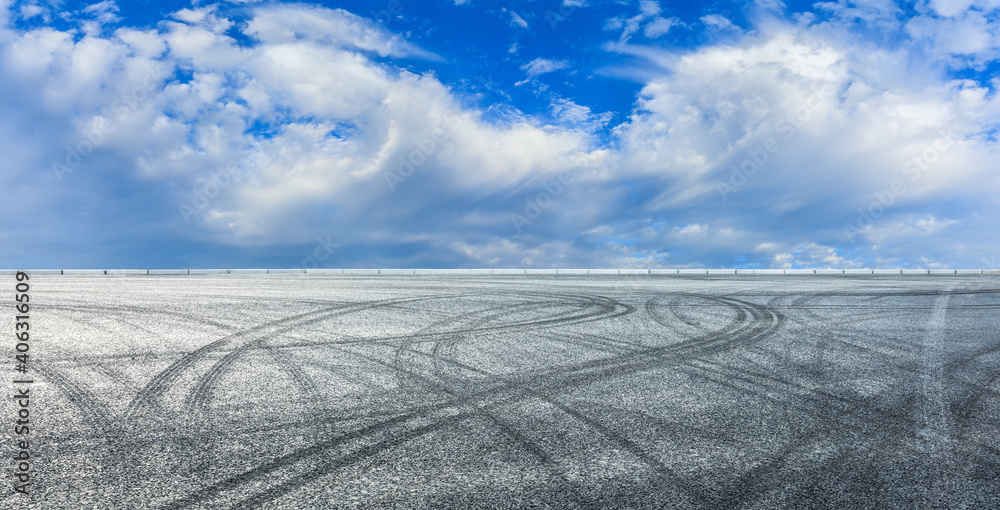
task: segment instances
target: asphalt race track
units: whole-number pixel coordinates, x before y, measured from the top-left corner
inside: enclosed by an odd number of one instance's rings
[[[33,465],[36,470],[30,499],[13,494],[8,454],[4,508],[675,508],[1000,508],[1000,278],[993,276],[411,276],[222,275],[216,276],[32,276]],[[17,413],[10,398],[0,408],[5,424]],[[13,325],[12,296],[5,302],[4,324]],[[9,452],[14,436],[8,431],[3,452]]]

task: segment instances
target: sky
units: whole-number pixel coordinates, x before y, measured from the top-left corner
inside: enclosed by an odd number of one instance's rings
[[[768,0],[689,3],[619,0],[395,0],[300,3],[268,2],[0,0],[0,267],[7,268],[845,268],[1000,268],[1000,160],[997,156],[1000,119],[1000,0],[787,2]]]

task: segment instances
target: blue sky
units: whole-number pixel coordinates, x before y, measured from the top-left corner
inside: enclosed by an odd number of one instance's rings
[[[0,0],[0,268],[317,267],[995,267],[1000,251],[997,127],[1000,122],[1000,1],[836,2],[726,1],[686,4],[662,1],[536,0],[500,3],[471,0],[294,3],[274,2],[81,2]]]

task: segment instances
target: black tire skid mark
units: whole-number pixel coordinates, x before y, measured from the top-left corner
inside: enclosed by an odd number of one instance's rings
[[[662,478],[673,486],[681,488],[691,498],[697,500],[702,499],[700,494],[692,487],[675,474],[665,465],[657,459],[646,453],[643,448],[629,440],[623,435],[612,430],[603,424],[558,401],[551,391],[528,388],[529,392],[558,409],[580,421],[612,442],[642,461]],[[489,376],[493,375],[461,364],[460,368],[477,371]],[[738,319],[747,320],[748,315],[739,315],[740,310],[738,308]],[[762,317],[752,312],[751,315],[755,321]],[[647,305],[647,309],[651,309],[652,299]],[[446,361],[454,363],[451,359]],[[640,351],[641,354],[648,351]]]
[[[760,489],[771,490],[777,488],[775,483],[767,483],[767,479],[779,474],[796,454],[807,452],[808,448],[815,444],[816,440],[808,440],[787,444],[782,450],[765,461],[753,467],[733,482],[734,490],[720,496],[712,502],[712,508],[745,508],[752,505],[751,499]],[[782,492],[788,489],[781,485]],[[793,506],[789,508],[803,508],[798,506]]]
[[[828,326],[832,323],[840,325],[852,325],[873,320],[877,320],[882,317],[867,317],[848,319],[838,316],[834,318],[823,316],[815,312],[816,307],[805,304],[823,293],[811,294],[784,294],[777,296],[769,302],[769,306],[780,309],[792,323],[788,328],[790,333],[800,334],[814,338],[817,355],[809,369],[815,377],[822,378],[826,375],[824,360],[831,343],[836,344],[864,355],[876,357],[885,363],[897,369],[909,371],[913,368],[904,362],[899,361],[903,357],[897,354],[853,342],[854,335],[844,332],[831,331]],[[782,305],[783,300],[795,298],[791,305]],[[834,307],[840,309],[854,308],[852,306]],[[891,347],[899,347],[898,343]]]
[[[972,419],[980,406],[980,402],[988,395],[995,396],[1000,396],[1000,392],[994,388],[1000,380],[1000,371],[994,373],[984,382],[972,383],[966,382],[965,384],[972,387],[971,394],[951,407],[950,411],[960,434],[964,435],[965,431],[971,426]]]
[[[907,429],[915,426],[913,420],[896,413],[889,413],[885,417],[896,425],[887,433],[880,428],[881,437],[877,439],[872,450],[873,454],[868,457],[870,462],[867,471],[872,474],[878,474],[878,468],[874,465],[877,459],[875,454],[890,450],[889,443],[901,443],[901,437],[907,437]],[[962,416],[962,411],[957,412],[952,408],[952,418],[959,418],[959,434],[952,434],[952,438],[972,450],[959,450],[953,452],[976,461],[994,465],[994,471],[1000,464],[996,459],[1000,455],[1000,451],[964,436],[960,429],[969,415]],[[946,376],[948,371],[973,360],[978,356],[974,354],[959,361],[946,365]],[[968,383],[964,381],[958,381],[967,385],[972,384],[978,392],[992,385],[1000,375],[996,373],[985,385]],[[916,295],[959,295],[978,294],[977,292],[946,291],[938,293],[916,293]],[[948,310],[964,309],[967,307],[949,305]],[[836,462],[841,463],[850,451],[837,458]],[[895,367],[906,371],[914,371],[901,364]],[[796,500],[795,505],[806,497],[804,494]],[[988,349],[979,352],[985,354],[997,349]],[[992,455],[995,459],[987,459],[983,457]],[[970,400],[964,405],[973,404]],[[925,307],[924,309],[933,309],[933,307]],[[969,409],[964,406],[960,409]]]
[[[687,325],[694,330],[695,334],[691,331],[679,326],[675,321],[662,317],[656,309],[665,307],[657,296],[646,301],[645,306],[646,314],[658,325],[676,334],[679,339],[690,339],[724,333],[732,328],[738,327],[748,316],[745,312],[733,307],[733,305],[704,299],[699,303],[696,297],[684,294],[675,294],[665,306],[673,318]],[[698,307],[705,307],[706,302],[712,305],[737,311],[736,316],[721,324],[716,324],[717,329],[710,329],[704,325],[699,324],[681,311],[681,306]],[[688,341],[682,340],[678,345],[683,345]],[[685,306],[681,304],[684,300],[688,302]]]
[[[493,393],[484,392],[480,395],[452,395],[451,401],[424,407],[362,428],[335,438],[318,442],[313,445],[270,461],[248,471],[197,491],[188,497],[163,508],[179,508],[213,498],[223,491],[230,490],[278,470],[285,469],[309,457],[321,455],[349,441],[366,439],[382,431],[409,421],[427,418],[432,414],[467,407],[469,411],[449,414],[440,419],[366,447],[342,459],[328,460],[316,468],[296,476],[290,480],[241,501],[235,508],[255,507],[277,498],[288,492],[339,469],[448,426],[470,418],[483,417],[495,421],[495,417],[484,416],[485,409],[520,402],[527,395],[499,396]],[[338,350],[391,369],[389,362],[336,346],[329,346]],[[550,471],[557,468],[538,455],[537,447],[521,444],[527,452],[540,460],[545,468]],[[408,374],[431,387],[441,386],[418,372]],[[561,475],[556,479],[561,479],[573,495],[578,489]],[[524,437],[507,435],[518,444]],[[482,399],[494,399],[489,404],[483,404]]]
[[[696,364],[687,362],[686,367],[692,369],[692,373],[699,373],[716,383],[725,383],[729,387],[751,396],[766,399],[783,406],[795,406],[806,413],[819,418],[829,417],[846,418],[835,422],[839,426],[853,429],[852,424],[877,422],[891,425],[893,433],[905,433],[911,431],[916,422],[905,413],[883,409],[875,405],[866,403],[862,400],[847,397],[748,368],[740,368],[713,362],[708,360],[698,360]],[[787,400],[771,398],[767,395],[768,391],[786,396]],[[744,382],[747,386],[738,386],[737,382]],[[753,364],[748,360],[744,360],[744,364]],[[848,420],[853,415],[858,418]]]
[[[61,355],[54,359],[48,357],[48,360],[74,363],[77,367],[86,366],[100,373],[129,390],[138,392],[139,390],[133,380],[117,370],[113,370],[107,366],[108,357],[104,356],[90,356],[76,357]],[[103,333],[107,333],[104,328],[94,325],[91,321],[65,314],[54,314],[58,317],[75,322],[85,327]],[[125,355],[121,358],[126,358],[133,359],[134,355]],[[162,336],[150,331],[154,335],[162,338]],[[144,327],[140,329],[147,331]],[[53,348],[50,345],[48,349]]]
[[[122,317],[121,310],[117,310],[116,314],[110,317],[117,323],[122,324],[145,333],[150,336],[162,339],[163,335]],[[92,319],[87,319],[71,316],[67,314],[57,314],[60,316],[87,326],[93,329],[101,330],[102,328],[94,325]],[[59,307],[63,310],[67,310],[71,307]],[[88,317],[94,317],[94,315],[88,313]],[[83,312],[80,310],[71,310],[74,311]]]
[[[903,357],[893,353],[855,343],[844,339],[850,335],[834,333],[820,329],[820,325],[844,321],[841,317],[832,318],[819,315],[811,312],[812,321],[801,320],[802,324],[811,330],[813,336],[824,335],[829,339],[838,343],[866,354],[878,356],[885,363],[902,372],[908,372],[912,374],[919,374],[919,369],[908,363],[897,361]],[[909,342],[897,341],[894,345],[903,345],[919,347],[918,342]],[[943,292],[939,294],[920,293],[919,296],[932,295],[948,295],[953,293]],[[801,296],[800,301],[814,298],[816,294]],[[869,335],[870,340],[877,341],[877,337]],[[916,350],[915,348],[907,351],[911,352]],[[807,310],[812,307],[802,307]],[[899,294],[894,292],[893,296]]]
[[[646,346],[630,342],[620,341],[609,337],[592,333],[569,333],[554,331],[549,331],[544,338],[550,341],[558,342],[591,350],[611,355],[620,355],[634,352]]]
[[[970,393],[960,402],[955,403],[951,408],[952,414],[956,421],[956,425],[960,432],[964,432],[967,428],[982,399],[986,396],[991,394],[995,396],[999,393],[994,387],[1000,379],[1000,371],[993,371],[979,382],[972,382],[963,380],[959,382],[972,389]],[[985,357],[1000,353],[1000,343],[970,354],[958,360],[945,365],[945,373],[952,377],[957,377],[956,372],[962,368]]]
[[[99,438],[103,435],[100,431],[109,423],[95,410],[106,408],[105,404],[85,386],[79,383],[67,374],[45,362],[35,362],[33,367],[45,380],[51,382],[69,401],[78,411],[79,415],[84,418],[87,427]]]
[[[110,409],[114,407],[99,398],[84,384],[55,368],[50,360],[34,365],[44,378],[51,381],[81,413],[85,422],[85,428],[72,432],[73,436],[82,435],[85,440],[100,440],[106,446],[98,449],[99,465],[104,472],[103,466],[119,464],[121,459],[129,458],[130,452],[118,438],[126,437],[120,422],[110,417],[113,413],[98,413],[97,409]],[[58,362],[66,362],[85,365],[89,367],[125,388],[138,392],[135,382],[122,374],[107,367],[107,356],[84,356],[76,357],[64,355],[57,355]],[[109,307],[82,307],[46,305],[55,316],[75,322],[85,327],[103,332],[105,328],[98,327],[90,321],[65,312],[74,312],[92,314],[95,308],[107,312],[120,314],[122,309]],[[156,336],[160,335],[132,323],[117,318],[117,322],[131,326]],[[113,483],[126,475],[122,471],[112,471],[112,480],[104,482]],[[51,345],[47,349],[59,348]]]
[[[652,364],[648,359],[636,359],[633,355],[625,356],[626,360],[617,360],[613,363],[584,363],[572,368],[567,377],[553,385],[548,380],[553,374],[540,373],[518,384],[506,384],[501,392],[496,388],[483,393],[491,395],[514,393],[508,400],[535,398],[540,394],[550,394],[554,391],[578,387],[583,384],[607,377],[622,375],[660,365],[664,358],[668,361],[675,361],[677,346],[667,346],[674,348],[667,350],[663,347],[651,349],[643,352],[658,355]],[[722,341],[726,346],[707,346],[706,339],[698,338],[685,343],[701,349],[694,354],[706,355],[720,351],[724,347],[732,347],[762,338],[774,332],[780,324],[780,317],[757,305],[727,298],[724,303],[738,310],[744,320],[751,317],[756,321],[769,319],[766,325],[729,328]],[[211,498],[210,494],[233,488],[258,476],[296,462],[292,457],[301,455],[289,454],[281,464],[268,463],[236,477],[231,478],[197,493],[201,494],[195,502]],[[329,466],[319,472],[315,470],[309,473],[304,481],[300,476],[297,485],[303,485],[313,478],[327,474],[335,469],[339,466]],[[452,406],[466,403],[479,395],[468,395]],[[629,440],[619,435],[616,440],[621,444],[628,444]],[[747,313],[735,303],[744,303],[752,313]],[[398,417],[383,423],[394,423],[405,417]],[[323,452],[337,445],[333,444],[319,449]],[[274,497],[281,496],[272,489],[268,492]],[[311,455],[312,447],[300,453]],[[424,433],[434,429],[432,425],[428,428]],[[539,391],[540,387],[549,391]],[[633,449],[642,450],[637,445]],[[614,431],[604,430],[610,434]],[[368,428],[380,426],[376,424]],[[419,373],[414,376],[422,377]],[[501,404],[495,403],[493,407]]]
[[[972,416],[973,410],[984,395],[997,392],[991,388],[1000,377],[1000,372],[995,372],[984,382],[972,382],[961,380],[955,377],[954,372],[959,368],[981,357],[990,355],[1000,351],[1000,343],[968,355],[957,361],[952,362],[945,365],[945,374],[952,382],[971,387],[971,393],[961,402],[950,406],[951,416],[956,420],[960,436]],[[913,368],[903,363],[896,362],[893,356],[877,349],[870,348],[844,340],[840,338],[835,338],[840,343],[878,354],[894,367],[900,370],[913,372]],[[992,294],[994,292],[978,292],[974,289],[933,292],[914,292],[913,296],[943,296]],[[814,313],[810,314],[816,319],[808,326],[815,331],[819,329],[813,324],[820,323],[828,324],[831,320]],[[892,293],[887,296],[882,294],[872,298],[897,297],[902,293]],[[965,309],[948,304],[948,309]],[[802,297],[811,299],[816,294]],[[921,309],[930,309],[933,307],[922,307]],[[911,311],[916,308],[908,307]]]
[[[513,400],[517,401],[526,398],[538,397],[541,394],[536,390],[529,388],[529,384],[523,384],[519,385],[514,385],[507,388],[507,392],[514,391],[514,397],[508,397],[507,400]],[[467,394],[456,402],[451,403],[450,406],[462,405],[466,405],[475,399],[484,397],[493,398],[498,394],[497,388],[490,389],[474,394]],[[427,378],[422,374],[414,372],[409,375],[416,377],[433,387],[440,387],[440,384],[434,382]],[[613,439],[620,444],[631,444],[628,440],[620,435]],[[391,367],[387,362],[374,358],[368,358],[372,361]],[[637,445],[631,445],[628,449],[636,451],[642,451]],[[364,355],[352,351],[352,354],[356,356],[367,357]],[[339,350],[343,350],[343,346],[331,345]],[[472,367],[465,366],[466,369],[480,371]],[[324,470],[323,474],[327,473],[331,470]],[[310,475],[306,477],[310,479],[315,476]],[[518,399],[518,393],[523,395]],[[603,426],[594,422],[594,424],[599,425],[603,428]],[[527,393],[523,393],[525,389],[527,389]],[[552,400],[550,397],[544,400]],[[483,405],[478,407],[482,409]],[[527,449],[531,451],[532,447]],[[657,469],[655,465],[652,468]],[[495,406],[501,404],[493,404]],[[606,428],[604,432],[608,432]],[[429,431],[434,429],[427,429]],[[565,407],[561,404],[558,405]]]
[[[894,438],[889,434],[880,434],[880,437],[872,438],[867,446],[867,455],[863,455],[866,461],[861,465],[857,462],[850,462],[851,457],[859,457],[858,448],[840,448],[836,455],[824,460],[822,464],[813,468],[812,472],[816,473],[841,472],[846,474],[851,480],[862,479],[873,485],[878,483],[879,493],[870,493],[875,489],[871,488],[864,496],[869,505],[874,501],[882,502],[886,500],[880,493],[884,491],[885,483],[882,479],[882,472],[878,463],[884,455],[884,451],[891,451],[890,443],[898,442],[898,438]],[[824,495],[830,492],[830,488],[820,486],[816,476],[812,476],[809,484],[799,487],[784,487],[782,491],[789,495],[787,508],[816,508],[815,498],[819,495]],[[847,496],[859,496],[861,491],[854,491],[850,493],[833,495],[842,497]],[[830,507],[828,502],[824,507]]]
[[[682,294],[685,296],[725,305],[736,311],[736,319],[719,329],[678,342],[666,345],[649,348],[627,356],[623,359],[616,359],[614,364],[626,364],[637,363],[640,367],[645,365],[650,361],[660,365],[661,358],[689,359],[713,354],[769,336],[776,332],[784,320],[783,316],[770,310],[763,306],[732,298],[718,298],[704,295]],[[669,329],[673,329],[673,325],[656,311],[658,298],[653,298],[647,302],[646,309],[653,320]],[[616,370],[615,366],[600,367],[607,364],[599,360],[578,368],[585,370],[590,369],[589,364],[600,370]]]
[[[451,333],[447,331],[443,332],[440,331],[441,327],[458,322],[466,321],[480,314],[491,309],[478,309],[445,317],[425,326],[419,330],[415,332],[415,335],[425,335],[431,333]],[[407,336],[400,342],[395,351],[394,360],[394,374],[398,376],[403,373],[400,369],[404,360],[412,350],[414,336]],[[518,307],[524,306],[524,304],[515,304],[513,305],[505,305],[504,308],[508,310]],[[434,343],[435,347],[440,343],[440,336]],[[401,379],[400,384],[406,384]]]
[[[285,350],[276,348],[265,341],[262,346],[272,360],[277,361],[280,366],[291,378],[293,383],[304,397],[311,400],[317,399],[319,395],[319,387],[313,378],[304,370],[291,353]]]
[[[671,351],[687,347],[706,345],[706,341],[700,338],[682,342],[678,342],[667,346],[655,347],[631,351],[623,356],[610,357],[584,363],[573,366],[558,368],[553,371],[544,371],[528,376],[540,379],[546,379],[560,375],[564,371],[571,371],[584,370],[611,364],[619,363],[623,361],[627,362],[638,358],[642,358],[666,351]],[[748,316],[741,310],[737,308],[737,319],[733,321],[722,331],[709,333],[708,337],[717,333],[726,334],[732,334],[730,330],[737,327],[737,322],[747,320]],[[481,370],[450,360],[444,360],[466,370],[480,371]],[[670,327],[669,323],[660,319],[660,323]],[[517,385],[516,378],[510,382]],[[647,302],[647,312],[651,309]],[[727,303],[729,307],[734,307],[732,303]]]
[[[90,313],[106,313],[112,316],[119,314],[123,311],[132,312],[139,314],[146,314],[150,316],[162,315],[173,316],[185,321],[193,321],[202,324],[225,330],[239,329],[234,325],[220,322],[200,316],[195,316],[163,308],[144,307],[132,305],[114,306],[86,305],[40,304],[35,307],[44,309],[67,310]]]
[[[726,304],[736,309],[741,322],[712,333],[664,346],[653,347],[624,355],[583,362],[548,370],[534,371],[515,377],[502,378],[506,387],[552,392],[584,386],[592,382],[678,363],[697,357],[707,356],[766,338],[774,334],[780,326],[782,318],[760,306],[738,300],[725,300]],[[746,309],[740,308],[737,302],[746,305]],[[752,311],[747,315],[746,310]],[[655,317],[659,321],[664,319]]]
[[[931,290],[878,291],[825,291],[808,294],[811,297],[847,297],[864,298],[877,296],[881,298],[895,297],[938,296],[948,295],[952,296],[963,295],[1000,294],[1000,288],[995,289],[968,289],[946,290],[937,289]],[[940,282],[932,282],[936,284]]]
[[[947,378],[971,389],[969,394],[957,402],[950,404],[949,410],[956,429],[956,435],[963,439],[968,439],[966,434],[972,423],[973,418],[983,398],[989,395],[997,396],[999,392],[993,388],[1000,379],[1000,371],[994,370],[978,381],[971,381],[961,378],[958,374],[959,370],[982,359],[1000,353],[1000,342],[963,356],[959,359],[944,364],[944,373]]]
[[[504,317],[523,309],[527,309],[532,312],[546,309],[550,304],[559,307],[566,306],[566,302],[554,301],[533,301],[477,310],[464,316],[463,320],[471,320],[472,325],[462,329],[476,329],[492,322],[499,317]],[[432,343],[430,353],[435,375],[441,381],[446,381],[448,377],[444,374],[445,370],[441,362],[443,345],[447,354],[452,354],[457,339],[467,336],[469,334],[457,334],[437,336]],[[568,315],[579,310],[575,310],[567,314],[558,314],[546,317],[544,319],[553,319],[563,315]]]
[[[539,320],[534,320],[494,326],[403,335],[396,335],[339,341],[305,341],[283,344],[281,348],[295,348],[312,347],[328,345],[339,345],[344,346],[358,344],[392,344],[398,341],[405,341],[409,338],[414,338],[413,343],[422,342],[432,342],[440,336],[457,335],[467,335],[483,333],[517,331],[546,328],[550,328],[559,325],[583,323],[626,315],[634,312],[634,307],[612,300],[614,304],[609,307],[606,303],[601,305],[601,310],[569,317]],[[624,309],[618,311],[619,306]]]
[[[504,402],[498,404],[484,405],[473,403],[478,399],[484,398],[488,399],[496,395],[505,393],[503,387],[485,390],[470,395],[464,388],[448,387],[446,382],[436,382],[419,373],[411,373],[429,387],[447,393],[454,398],[460,398],[462,404],[450,404],[454,406],[473,406],[479,409],[479,414],[493,422],[504,433],[513,439],[555,473],[567,484],[574,486],[573,495],[581,491],[577,485],[570,482],[543,450],[536,446],[522,434],[511,427],[503,424],[499,417],[484,411],[485,407],[497,407],[504,404],[536,398],[551,405],[567,414],[633,455],[649,467],[674,488],[680,490],[691,499],[701,500],[700,494],[660,461],[646,452],[638,445],[598,421],[587,416],[579,411],[557,401],[553,396],[525,386],[513,386],[514,395],[506,397]],[[496,375],[452,360],[444,360],[467,371],[476,372],[496,380]],[[368,358],[377,363],[385,363],[375,358]],[[429,357],[432,353],[417,353]],[[300,482],[297,487],[305,484]]]
[[[786,410],[792,409],[821,420],[821,427],[832,430],[851,430],[857,433],[867,433],[873,430],[880,436],[877,440],[880,446],[895,440],[901,435],[907,435],[915,426],[915,422],[905,413],[891,411],[824,391],[753,370],[724,365],[706,360],[699,360],[697,364],[689,363],[685,365],[692,375],[758,399],[766,400]],[[761,481],[766,475],[776,473],[792,454],[803,450],[802,445],[813,443],[808,439],[799,443],[792,443],[759,469],[747,473],[735,486],[742,487],[766,485]],[[737,493],[731,493],[713,507],[741,507],[747,503],[745,495],[750,493],[742,489]],[[869,423],[880,423],[880,428],[870,428]],[[773,397],[769,393],[781,395],[783,397]],[[773,482],[769,489],[775,488]]]
[[[210,351],[244,337],[261,333],[270,328],[280,326],[287,328],[292,327],[301,327],[325,321],[334,317],[393,306],[397,304],[423,301],[430,299],[445,299],[457,296],[438,295],[436,296],[421,296],[410,298],[400,298],[367,302],[312,311],[268,322],[211,343],[198,350],[197,358],[201,358]],[[203,374],[197,378],[194,385],[186,397],[187,407],[196,410],[203,410],[209,401],[220,378],[241,358],[249,351],[262,348],[266,335],[253,340],[241,343],[228,351]],[[190,359],[181,369],[194,363],[195,359]],[[271,349],[281,349],[281,345],[273,345]]]
[[[594,299],[588,297],[585,302],[560,300],[553,299],[549,301],[535,301],[510,305],[501,310],[495,308],[479,310],[475,313],[467,315],[467,319],[476,319],[472,326],[464,329],[481,330],[486,325],[498,318],[508,316],[513,311],[519,309],[528,309],[532,311],[540,311],[551,305],[559,307],[575,306],[579,308],[548,316],[541,319],[547,321],[563,319],[572,320],[596,304]],[[440,380],[445,381],[450,377],[452,381],[457,382],[459,378],[444,375],[446,370],[444,365],[453,360],[454,350],[459,341],[477,335],[473,334],[458,334],[439,336],[433,342],[430,354],[436,377]],[[556,294],[527,293],[522,295],[555,298]],[[488,314],[477,318],[476,316],[484,313]],[[507,332],[519,331],[516,328]]]
[[[681,309],[681,301],[678,297],[674,297],[667,306],[671,314],[677,319],[691,327],[703,332],[707,331],[707,328],[697,321],[688,317]],[[653,313],[649,305],[653,302],[651,301],[647,303],[647,312]],[[676,326],[671,325],[672,329]]]
[[[855,305],[839,305],[835,306],[806,304],[809,302],[824,297],[829,297],[824,293],[800,295],[793,304],[781,308],[786,313],[792,310],[803,312],[799,314],[790,314],[789,317],[793,320],[804,325],[811,326],[818,324],[830,325],[832,317],[820,315],[816,310],[823,309],[843,310],[851,313],[846,317],[838,315],[835,319],[837,324],[842,328],[879,320],[887,318],[898,318],[901,311],[898,307],[887,306],[876,310],[872,310],[866,315],[860,315],[856,313],[862,308]],[[847,333],[828,332],[827,336],[831,334],[846,337],[852,336]],[[906,312],[917,313],[913,307],[907,307]],[[873,297],[888,297],[883,295],[877,295]]]
[[[766,372],[750,360],[743,359],[742,363],[743,367],[734,367],[702,360],[698,362],[705,366],[699,368],[706,371],[713,371],[721,376],[743,381],[754,387],[767,390],[767,384],[780,389],[779,394],[795,397],[796,402],[801,403],[806,399],[813,404],[809,407],[821,409],[838,409],[837,417],[849,414],[867,413],[860,417],[861,422],[871,422],[890,423],[897,427],[896,432],[910,431],[916,422],[906,413],[890,409],[884,409],[861,398],[852,398],[827,391],[823,389],[779,377]],[[849,425],[845,422],[839,425]]]
[[[167,391],[182,374],[187,369],[216,349],[224,346],[232,340],[266,330],[269,327],[286,324],[293,321],[327,313],[334,313],[344,307],[334,306],[325,309],[315,310],[296,315],[273,320],[231,334],[211,342],[185,354],[165,369],[156,374],[129,405],[125,414],[127,418],[131,418],[144,409],[155,405],[160,396]]]
[[[413,343],[430,341],[437,345],[444,339],[455,336],[480,334],[486,332],[494,332],[498,330],[515,331],[540,327],[550,328],[561,324],[594,320],[601,320],[600,316],[595,319],[595,313],[580,314],[573,310],[551,317],[491,327],[484,327],[485,321],[481,320],[468,327],[442,331],[432,331],[438,327],[457,321],[467,320],[480,313],[491,311],[490,309],[480,309],[445,318],[414,333],[404,336],[381,337],[348,341],[332,342],[337,345],[364,344],[385,344],[397,340],[402,340],[396,349],[397,362],[403,358],[406,352],[424,354],[412,348]],[[490,294],[491,297],[504,295],[517,297],[536,296],[550,299],[552,303],[564,305],[567,296],[562,294],[531,292],[505,292]],[[627,315],[633,311],[632,307],[607,298],[598,298],[605,300],[600,311],[615,312],[618,307],[624,307],[623,311],[617,313],[613,316]],[[285,345],[281,348],[297,348],[330,345],[331,342],[301,342]],[[537,306],[539,302],[531,302],[508,306],[520,307]],[[596,300],[589,296],[570,295],[571,298],[585,298],[593,304]]]
[[[800,296],[792,307],[785,306],[781,308],[786,315],[789,309],[803,311],[804,315],[789,314],[790,319],[803,328],[807,330],[809,335],[827,342],[833,342],[868,355],[873,355],[880,358],[886,363],[896,368],[906,371],[912,371],[912,367],[900,360],[906,358],[893,352],[902,350],[909,353],[919,348],[919,343],[900,340],[891,343],[883,341],[876,337],[868,337],[875,343],[884,348],[870,347],[851,340],[857,335],[845,332],[832,331],[828,328],[829,324],[834,323],[848,325],[852,325],[894,316],[888,313],[874,317],[867,317],[853,320],[840,317],[833,318],[821,315],[815,312],[813,306],[803,305],[806,301],[816,298],[818,294],[809,294]]]
[[[667,466],[644,450],[641,446],[628,439],[622,434],[616,432],[601,422],[590,417],[576,409],[560,402],[554,394],[529,387],[513,386],[515,390],[527,390],[526,398],[534,397],[565,413],[583,424],[623,450],[633,455],[658,475],[664,481],[674,488],[679,489],[688,497],[696,501],[704,501],[699,492],[675,473]],[[452,360],[444,360],[449,363],[457,366],[462,369],[478,373],[496,380],[496,375]],[[465,390],[462,388],[454,388],[453,394]],[[420,353],[430,357],[431,353]],[[479,394],[494,392],[494,390]]]
[[[462,414],[449,416],[429,424],[409,430],[378,443],[360,448],[357,452],[342,458],[322,463],[317,467],[289,481],[266,490],[254,496],[247,498],[232,506],[235,509],[257,508],[309,484],[314,480],[330,475],[340,469],[360,462],[437,431],[446,426],[458,424],[463,421],[477,417],[479,413],[470,412]],[[543,452],[529,447],[528,452],[533,456],[541,456],[539,460],[545,468],[552,469],[552,463]],[[577,494],[579,490],[565,486],[570,482],[564,482],[564,487],[569,489],[570,498],[575,502],[577,507],[584,507],[585,503]],[[516,443],[520,443],[524,436],[515,435],[510,438]],[[506,434],[510,431],[501,425],[500,430]]]
[[[82,440],[81,445],[87,445],[97,442],[104,447],[87,448],[88,456],[96,457],[92,463],[99,475],[89,478],[96,487],[108,484],[120,483],[124,476],[122,472],[106,468],[118,463],[122,457],[118,455],[120,451],[116,438],[124,436],[115,420],[108,420],[97,411],[106,408],[95,395],[90,392],[87,388],[59,370],[46,364],[36,362],[32,368],[61,392],[83,418],[83,430],[72,430],[71,436]]]
[[[792,409],[821,419],[822,426],[829,428],[835,426],[842,430],[851,430],[857,433],[869,433],[873,431],[879,436],[874,438],[873,453],[870,457],[869,470],[873,472],[877,471],[873,464],[881,453],[886,451],[886,444],[899,440],[899,434],[905,434],[916,425],[908,416],[886,413],[876,408],[871,408],[888,419],[877,423],[883,424],[888,423],[889,427],[867,427],[865,419],[859,420],[845,419],[844,415],[823,405],[806,405],[800,400],[793,399],[788,394],[784,393],[788,398],[778,398],[753,389],[756,382],[751,378],[734,375],[734,372],[705,370],[705,367],[691,367],[687,365],[691,369],[690,374],[751,397],[764,400],[788,410]],[[739,488],[724,495],[712,506],[718,508],[737,508],[746,506],[749,502],[747,497],[751,491],[746,491],[747,487],[754,486],[776,489],[775,483],[767,483],[766,476],[776,474],[789,458],[797,452],[807,450],[803,447],[813,442],[809,439],[791,443],[761,466],[746,473],[733,485]],[[826,463],[842,463],[851,452],[844,451],[833,460]],[[804,493],[789,508],[801,508],[800,501],[808,497],[804,489],[799,491]],[[742,386],[735,381],[747,382],[751,387]],[[814,402],[824,402],[824,399],[810,398]],[[788,492],[790,487],[780,487],[782,492]],[[832,402],[844,399],[834,398]]]

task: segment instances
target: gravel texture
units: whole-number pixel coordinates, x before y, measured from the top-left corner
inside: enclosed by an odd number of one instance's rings
[[[216,276],[32,276],[32,450],[35,475],[30,498],[13,495],[8,474],[3,508],[665,508],[1000,508],[1000,278],[989,276],[394,276],[220,275]],[[4,399],[0,417],[9,424],[16,411],[12,399]],[[12,295],[3,322],[13,331]],[[4,452],[15,444],[9,425]]]

